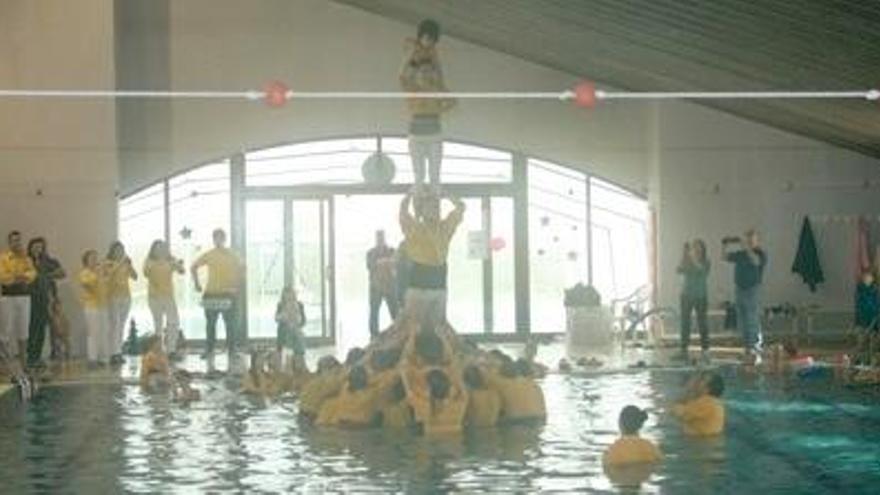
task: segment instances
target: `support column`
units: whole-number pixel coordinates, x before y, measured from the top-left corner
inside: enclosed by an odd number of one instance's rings
[[[528,165],[527,158],[522,153],[514,153],[513,157],[514,215],[514,271],[516,299],[516,334],[523,336],[530,334],[530,293],[529,270],[529,248]]]

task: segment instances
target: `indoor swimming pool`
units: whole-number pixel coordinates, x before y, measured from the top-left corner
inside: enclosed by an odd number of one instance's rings
[[[439,440],[386,432],[323,430],[298,423],[294,399],[268,402],[243,397],[222,381],[200,382],[204,400],[185,407],[164,397],[144,395],[137,386],[88,384],[45,387],[31,404],[21,405],[11,392],[0,399],[0,478],[5,493],[52,492],[78,493],[231,492],[519,492],[631,492],[634,487],[615,484],[602,472],[601,453],[617,436],[617,414],[626,403],[647,408],[652,414],[642,434],[658,443],[666,459],[640,487],[641,493],[876,493],[880,482],[880,409],[875,391],[846,389],[828,381],[798,382],[745,374],[733,367],[722,369],[729,386],[725,395],[728,418],[725,437],[701,440],[684,437],[676,421],[663,410],[679,394],[687,372],[671,370],[644,370],[592,375],[550,375],[542,381],[550,417],[542,427],[513,427],[467,432],[463,437]]]

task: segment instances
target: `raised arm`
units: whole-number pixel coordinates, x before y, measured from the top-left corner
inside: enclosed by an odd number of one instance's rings
[[[412,202],[413,193],[409,191],[404,197],[401,202],[399,210],[399,221],[404,234],[406,234],[410,226],[416,222],[410,210],[410,206]]]

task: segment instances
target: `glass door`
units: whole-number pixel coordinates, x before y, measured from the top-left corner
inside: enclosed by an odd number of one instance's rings
[[[312,344],[335,344],[335,310],[333,280],[333,254],[332,201],[327,198],[302,199],[285,197],[268,199],[256,198],[248,199],[245,204],[245,257],[247,276],[246,322],[248,339],[274,340],[277,332],[274,312],[284,286],[293,286],[304,306],[307,322],[303,333]]]
[[[290,230],[286,255],[286,280],[296,290],[299,300],[303,303],[307,321],[304,331],[305,336],[311,341],[322,344],[336,344],[336,322],[334,249],[333,202],[331,197],[323,198],[291,199],[288,209],[290,217],[287,223]]]

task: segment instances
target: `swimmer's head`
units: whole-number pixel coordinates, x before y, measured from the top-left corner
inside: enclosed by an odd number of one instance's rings
[[[426,378],[431,398],[434,400],[443,400],[448,397],[451,385],[448,376],[442,371],[438,369],[434,369],[429,371]]]
[[[869,285],[873,284],[875,280],[873,272],[870,270],[863,270],[861,278],[863,284],[868,285]]]
[[[470,365],[463,370],[463,381],[470,389],[477,390],[485,388],[485,383],[483,375],[480,369],[476,366]]]
[[[624,435],[630,435],[637,434],[647,419],[647,413],[638,407],[631,405],[627,405],[622,410],[619,417],[619,428]]]
[[[391,369],[397,365],[400,359],[401,352],[400,348],[394,347],[396,348],[381,349],[373,353],[370,360],[370,364],[373,370],[378,371],[382,371]]]
[[[721,397],[724,391],[725,387],[723,379],[719,374],[714,374],[714,373],[708,377],[705,384],[707,393],[714,397]]]
[[[516,375],[523,377],[532,377],[532,367],[530,363],[525,358],[520,358],[514,363],[516,370]]]
[[[406,398],[406,391],[402,381],[400,378],[397,378],[394,383],[390,390],[390,394],[391,398],[394,403],[400,402]]]
[[[366,353],[362,348],[358,347],[354,347],[348,351],[345,361],[345,365],[349,367],[355,366],[359,362],[363,359]]]
[[[352,368],[348,375],[348,382],[349,390],[353,392],[365,389],[368,384],[368,375],[366,369],[362,366],[359,365]]]
[[[500,374],[505,378],[516,378],[518,375],[518,369],[516,364],[513,360],[503,361],[500,367]]]
[[[505,363],[512,362],[512,358],[511,358],[506,354],[502,351],[498,349],[494,349],[489,352],[489,357],[492,363],[497,366],[501,366]]]
[[[439,336],[433,331],[428,328],[423,327],[415,337],[415,350],[419,357],[428,365],[436,365],[441,364],[444,358],[443,343]]]
[[[328,355],[319,359],[317,366],[317,373],[323,373],[331,371],[341,367],[341,365],[335,357],[336,356]]]

